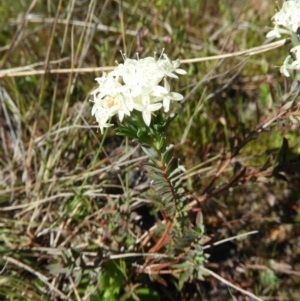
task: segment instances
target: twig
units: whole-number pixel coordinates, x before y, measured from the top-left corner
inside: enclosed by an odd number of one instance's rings
[[[115,67],[109,66],[105,67],[91,68],[72,68],[60,69],[38,70],[34,70],[17,72],[14,70],[8,69],[0,71],[0,78],[7,77],[16,77],[34,75],[43,75],[46,73],[52,74],[87,73],[91,73],[107,71],[111,71]],[[240,51],[231,53],[214,56],[204,57],[191,59],[181,60],[180,62],[183,64],[188,64],[212,60],[216,60],[247,55],[249,56],[268,51],[278,47],[282,46],[286,43],[286,38],[279,41],[257,47],[252,48],[244,51]]]
[[[46,285],[52,290],[58,294],[61,298],[65,299],[72,300],[71,298],[67,296],[50,283],[48,281],[47,277],[46,277],[37,271],[33,269],[27,265],[11,257],[7,256],[2,256],[2,259],[15,265],[33,274],[37,277]]]
[[[255,230],[256,231],[253,231],[241,234],[231,237],[224,239],[210,245],[209,245],[202,247],[203,251],[205,249],[211,248],[210,247],[219,245],[228,241],[231,241],[235,239],[239,239],[250,235],[256,234],[259,232]]]
[[[208,274],[214,277],[223,283],[237,290],[245,295],[246,295],[254,299],[255,300],[259,301],[263,301],[262,299],[256,296],[250,292],[247,291],[234,285],[228,281],[212,271],[202,266],[200,268],[203,272]]]

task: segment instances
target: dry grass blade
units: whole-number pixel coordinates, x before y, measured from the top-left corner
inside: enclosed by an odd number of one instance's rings
[[[137,1],[129,0],[47,1],[26,0],[22,1],[1,1],[0,38],[0,257],[0,300],[24,300],[24,296],[43,301],[55,299],[108,301],[115,300],[164,300],[218,299],[260,300],[271,299],[298,300],[300,292],[298,282],[300,202],[299,181],[299,81],[282,77],[277,67],[289,53],[291,40],[266,41],[266,33],[272,24],[270,12],[275,10],[276,3],[266,5],[257,0],[175,1]],[[174,176],[174,188],[182,180],[183,195],[189,202],[169,220],[159,206],[161,201],[150,188],[151,182],[145,166],[150,162],[137,143],[115,135],[115,126],[101,135],[91,114],[90,92],[95,88],[94,78],[113,69],[122,60],[121,49],[128,58],[159,56],[163,50],[173,60],[179,58],[188,75],[183,79],[169,81],[184,98],[178,115],[167,130],[167,143],[175,144],[173,158],[180,158],[187,171],[184,175]],[[284,160],[276,159],[284,136],[289,141]],[[158,182],[157,190],[166,198],[165,187]],[[230,295],[223,284],[236,290]],[[193,229],[198,235],[183,236]],[[137,274],[142,270],[151,277]],[[112,123],[118,125],[118,116]]]
[[[27,71],[23,69],[30,69],[36,66],[32,65],[30,66],[18,67],[18,68],[6,70],[0,70],[0,77],[15,77],[35,75],[42,75],[46,73],[55,74],[62,74],[67,73],[65,74],[76,73],[93,73],[109,71],[113,70],[114,67],[110,66],[106,66],[94,68],[78,68],[56,69],[48,69],[47,71],[43,70],[29,70]],[[181,60],[181,64],[191,64],[213,60],[217,60],[236,57],[247,55],[245,56],[251,56],[268,51],[281,47],[286,43],[286,39],[281,39],[283,40],[278,41],[268,44],[241,51],[225,54],[213,56],[197,58]],[[22,69],[25,71],[20,70]]]
[[[212,271],[204,267],[199,268],[205,273],[212,276],[220,281],[226,285],[230,287],[235,289],[236,290],[247,296],[248,296],[254,300],[261,301],[263,301],[264,300],[260,298],[250,292],[247,291],[233,284]]]
[[[48,281],[47,277],[46,277],[40,273],[29,266],[11,257],[7,256],[3,256],[2,259],[8,263],[12,264],[31,273],[37,277],[39,279],[47,286],[48,286],[50,290],[57,294],[59,296],[64,299],[67,299],[71,301],[72,299],[67,296],[62,292],[55,287],[54,285],[49,282]],[[6,267],[7,269],[7,265],[6,263]]]

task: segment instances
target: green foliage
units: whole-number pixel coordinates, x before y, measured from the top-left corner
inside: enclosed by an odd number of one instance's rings
[[[11,300],[135,300],[192,300],[240,298],[234,291],[223,290],[222,284],[205,275],[201,268],[209,264],[217,274],[265,299],[285,299],[298,300],[299,286],[296,263],[300,255],[299,248],[300,195],[299,190],[299,74],[284,79],[278,71],[292,44],[299,45],[298,35],[294,35],[283,47],[245,57],[234,53],[262,45],[277,4],[260,1],[164,1],[62,1],[60,7],[56,1],[4,1],[1,5],[0,58],[0,147],[0,299]],[[162,47],[171,59],[180,58],[188,76],[172,83],[185,98],[180,109],[170,116],[154,113],[150,127],[145,126],[140,112],[133,113],[130,123],[127,117],[118,128],[117,138],[112,127],[103,135],[95,128],[87,95],[95,85],[94,78],[101,75],[103,70],[93,68],[115,66],[115,60],[121,61],[120,49],[130,58],[138,52],[140,57],[161,53]],[[279,271],[262,265],[271,257],[291,268]],[[237,233],[245,233],[258,229],[258,234],[231,243]],[[195,63],[187,60],[206,56],[211,57]],[[215,55],[230,55],[226,59]]]
[[[179,215],[183,209],[185,205],[186,201],[184,194],[184,190],[181,185],[181,181],[180,177],[183,172],[182,167],[178,166],[178,162],[173,156],[173,152],[174,148],[172,144],[166,148],[166,151],[162,153],[160,159],[158,154],[154,154],[156,155],[151,157],[152,163],[145,164],[148,170],[153,181],[152,186],[154,190],[158,197],[156,200],[160,202],[159,208],[163,210],[166,214],[166,215],[171,217],[175,214]],[[155,150],[149,151],[149,149],[144,146],[143,149],[148,155],[155,153]]]
[[[165,148],[166,138],[166,132],[167,128],[170,123],[176,116],[175,114],[171,114],[167,117],[159,113],[154,116],[151,123],[149,127],[145,125],[142,117],[142,113],[137,111],[133,111],[130,117],[126,117],[124,123],[120,123],[117,130],[117,134],[123,136],[129,137],[143,146],[145,146],[145,152],[147,152],[148,145],[152,147],[157,151]],[[156,154],[152,152],[148,154],[151,159]]]
[[[101,300],[114,301],[119,301],[119,297],[121,292],[124,287],[124,285],[126,278],[126,263],[122,260],[118,260],[114,261],[110,260],[103,265],[103,269],[100,273],[100,294],[102,298]]]
[[[267,268],[260,272],[260,277],[261,283],[263,287],[269,287],[273,288],[277,284],[278,280],[276,274],[271,269]]]
[[[275,165],[272,173],[273,175],[274,176],[280,179],[287,181],[286,177],[283,176],[280,172],[285,170],[285,166],[287,158],[288,146],[288,140],[285,138],[283,138],[282,144],[281,148],[280,148],[275,161]]]

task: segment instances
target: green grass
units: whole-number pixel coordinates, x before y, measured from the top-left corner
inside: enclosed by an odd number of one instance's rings
[[[0,142],[0,300],[56,300],[66,298],[73,300],[230,300],[244,295],[203,272],[187,275],[172,273],[161,275],[139,273],[136,267],[142,265],[154,239],[142,245],[150,229],[155,229],[153,237],[159,237],[162,217],[153,203],[154,197],[144,165],[146,158],[134,142],[115,135],[113,127],[102,136],[90,113],[89,93],[96,85],[94,78],[103,74],[99,67],[111,67],[122,61],[121,50],[129,57],[159,55],[163,49],[173,59],[186,60],[232,53],[263,45],[277,2],[270,1],[267,7],[257,1],[194,1],[121,1],[65,1],[26,1],[6,1],[1,5],[0,36]],[[287,174],[287,183],[271,175],[284,136],[289,140],[288,159],[297,158],[300,143],[297,117],[286,111],[282,118],[275,118],[270,124],[266,124],[288,100],[284,99],[292,84],[292,78],[284,79],[278,69],[289,50],[289,45],[251,56],[242,55],[193,63],[187,61],[180,66],[189,73],[173,83],[177,90],[186,97],[182,112],[173,122],[168,133],[168,141],[175,144],[175,155],[188,170],[183,183],[194,207],[187,213],[191,224],[195,224],[197,210],[202,213],[205,236],[199,245],[210,255],[205,267],[240,288],[266,300],[297,300],[299,296],[299,225],[300,215],[299,172]],[[240,240],[233,240],[235,236],[255,230],[259,232]],[[231,238],[230,242],[214,245],[218,241]],[[159,251],[164,256],[170,245]],[[137,252],[144,256],[127,256]],[[206,248],[203,241],[212,246]]]

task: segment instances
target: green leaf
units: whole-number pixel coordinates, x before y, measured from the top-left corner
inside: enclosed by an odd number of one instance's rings
[[[170,193],[171,191],[170,192],[170,187],[165,184],[162,188],[159,189],[155,189],[155,190],[158,194],[162,196],[166,193]]]
[[[143,129],[138,129],[137,132],[137,137],[139,138],[143,136],[145,132]]]
[[[184,232],[184,236],[178,239],[177,243],[176,241],[176,246],[174,251],[178,253],[179,253],[183,252],[186,248],[190,248],[191,246],[195,241],[198,237],[198,233],[191,229],[189,229],[185,234]]]
[[[157,192],[161,190],[161,189],[167,185],[165,182],[157,182],[153,184],[152,185],[153,189]]]
[[[172,201],[173,201],[174,197],[173,194],[168,194],[168,195],[163,197],[164,203],[167,204]],[[174,204],[172,203],[171,203],[172,205]]]
[[[156,159],[158,158],[158,154],[156,150],[150,146],[148,145],[141,145],[141,147],[145,154],[151,159]]]
[[[168,146],[166,152],[163,153],[162,157],[162,161],[167,164],[170,162],[173,156],[174,150],[174,145],[172,144]]]
[[[179,170],[178,168],[178,164],[177,160],[173,160],[169,162],[167,166],[166,171],[169,175],[170,179],[171,178],[175,176],[171,174],[176,170]],[[178,171],[176,171],[177,174]]]
[[[173,178],[179,174],[182,173],[182,170],[178,168],[174,169],[169,175],[170,178]]]
[[[166,138],[165,136],[161,136],[158,140],[157,146],[159,150],[163,149],[166,143]]]
[[[63,267],[60,263],[56,263],[54,264],[49,264],[47,267],[47,268],[52,275],[64,274],[67,273],[68,269],[68,267]]]
[[[185,190],[184,189],[183,187],[179,187],[177,190],[177,194],[183,194]]]
[[[175,214],[175,211],[176,209],[173,203],[169,202],[171,203],[169,203],[163,207],[164,212],[168,215],[166,216],[171,216]]]
[[[177,289],[181,290],[182,289],[184,284],[189,280],[193,273],[193,269],[190,265],[189,268],[185,269],[182,273],[179,274],[179,279],[178,284],[179,288]]]
[[[181,184],[182,182],[180,178],[179,180],[174,183],[173,185],[175,189],[177,189],[181,188]],[[178,189],[177,193],[180,193]]]
[[[155,165],[151,163],[144,163],[144,166],[146,166],[147,171],[150,172],[152,171],[157,173],[161,173],[161,169]]]
[[[165,181],[165,179],[163,175],[157,173],[153,173],[152,175],[151,173],[151,178],[158,181]]]
[[[149,289],[150,288],[146,288],[142,287],[144,288],[139,288],[135,291],[138,296],[142,298],[140,299],[143,301],[160,301],[161,299],[159,297],[157,292]]]
[[[281,171],[284,171],[284,168],[286,161],[288,149],[288,141],[284,136],[283,139],[282,144],[279,150],[275,160],[275,164],[272,173],[272,175],[277,178],[282,180],[287,181],[286,177],[280,174]]]

